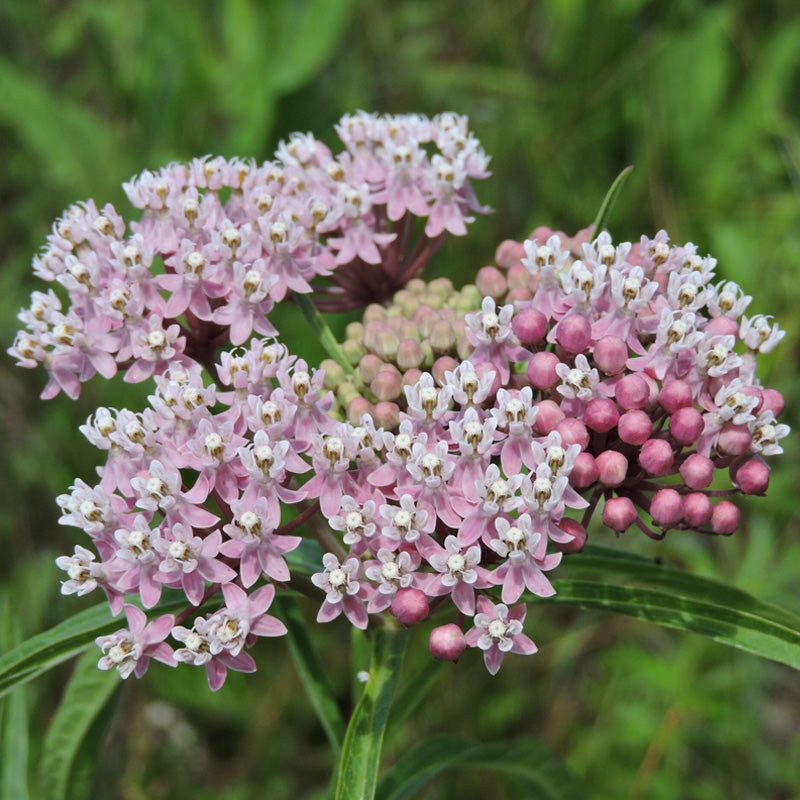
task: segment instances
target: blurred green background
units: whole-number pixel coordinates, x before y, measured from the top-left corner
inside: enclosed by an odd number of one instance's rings
[[[762,367],[761,379],[788,397],[783,420],[797,430],[800,281],[800,14],[795,0],[755,2],[523,0],[267,0],[149,0],[7,0],[0,5],[0,339],[10,345],[18,325],[14,316],[35,287],[29,263],[63,207],[89,197],[130,210],[119,185],[137,171],[207,153],[270,158],[278,140],[299,129],[336,145],[333,122],[354,109],[432,114],[449,109],[466,114],[492,160],[493,177],[477,186],[479,198],[496,212],[475,222],[467,240],[450,240],[437,257],[434,271],[467,283],[503,238],[521,238],[540,223],[571,232],[590,223],[613,177],[628,163],[637,165],[608,225],[616,240],[632,240],[666,227],[675,243],[692,242],[719,259],[718,277],[735,280],[755,298],[749,312],[773,314],[789,335]],[[619,618],[539,608],[527,617],[541,654],[529,659],[508,659],[498,678],[490,679],[475,653],[443,671],[428,700],[387,744],[387,764],[426,735],[448,732],[484,740],[520,733],[540,737],[585,781],[587,797],[740,799],[800,797],[800,679],[791,670],[703,640]],[[256,676],[232,676],[223,691],[211,697],[202,671],[155,669],[141,682],[129,681],[93,738],[103,753],[91,797],[128,799],[310,798],[325,785],[331,766],[325,742],[296,678],[283,641],[259,647]],[[26,637],[94,601],[60,597],[54,555],[72,551],[77,532],[58,526],[54,498],[79,476],[91,482],[99,456],[75,429],[99,404],[141,408],[147,387],[89,383],[78,402],[37,400],[45,375],[16,370],[6,356],[1,362],[0,607]],[[767,600],[800,612],[800,543],[796,534],[800,452],[791,438],[784,456],[776,459],[769,499],[747,503],[744,527],[729,541],[702,541],[673,533],[658,549],[630,534],[620,545],[737,585]],[[434,782],[420,798],[522,798],[521,789],[468,771]],[[29,686],[31,764],[69,669]],[[318,632],[344,707],[348,701],[347,626],[336,623]],[[412,663],[425,661],[425,631],[412,636]],[[599,532],[596,542],[612,544],[612,534]]]

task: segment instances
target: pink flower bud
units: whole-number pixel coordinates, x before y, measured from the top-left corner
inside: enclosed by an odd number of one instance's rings
[[[582,314],[573,313],[562,318],[556,329],[556,341],[564,350],[571,354],[583,353],[589,346],[592,340],[591,329],[591,324]]]
[[[384,363],[381,358],[373,353],[369,353],[363,356],[359,363],[358,370],[359,375],[364,384],[368,385],[374,380]]]
[[[555,543],[555,548],[566,554],[570,554],[580,552],[584,547],[587,537],[587,533],[584,527],[577,521],[567,517],[564,517],[556,523],[556,526],[567,533],[573,536],[572,541]]]
[[[405,626],[411,626],[427,618],[430,610],[427,594],[416,588],[410,587],[408,588],[400,588],[393,599],[391,606],[391,613]]]
[[[694,528],[699,528],[705,526],[708,522],[712,513],[712,504],[707,495],[698,492],[688,494],[684,496],[684,519],[688,525]]]
[[[403,382],[402,380],[404,386],[412,386],[418,382],[423,373],[419,368],[413,368],[405,371],[403,377]]]
[[[587,452],[580,452],[577,457],[574,465],[569,475],[569,483],[576,489],[580,490],[589,487],[599,479],[599,471],[594,456]]]
[[[658,401],[665,410],[671,414],[683,407],[690,406],[693,404],[693,395],[692,390],[689,384],[681,379],[665,381],[665,382],[658,396]]]
[[[594,431],[602,433],[606,432],[616,426],[620,417],[619,411],[615,403],[610,398],[593,398],[588,403],[584,411],[584,420],[587,427]]]
[[[648,439],[642,446],[638,459],[639,463],[649,474],[657,476],[662,476],[671,472],[674,460],[674,456],[672,448],[669,442],[663,439]]]
[[[752,435],[745,425],[738,426],[731,423],[726,423],[721,430],[717,444],[717,452],[723,455],[738,456],[746,453],[752,441]]]
[[[628,462],[623,454],[614,450],[606,450],[599,454],[595,459],[597,467],[599,471],[599,480],[601,484],[610,487],[616,487],[622,484],[627,476]]]
[[[511,265],[507,270],[506,277],[510,291],[518,288],[527,288],[529,274],[527,270],[520,261]],[[510,301],[507,297],[506,302]]]
[[[771,410],[776,417],[783,411],[785,404],[784,397],[778,390],[767,388],[762,390],[762,402],[759,410]]]
[[[651,502],[649,511],[655,523],[662,528],[669,528],[676,524],[683,518],[685,509],[683,500],[681,496],[675,489],[665,488],[658,491],[653,497]]]
[[[533,294],[530,289],[525,286],[520,287],[515,287],[511,289],[506,296],[506,302],[514,304],[525,302],[529,302],[533,298]]]
[[[610,528],[616,531],[621,532],[625,531],[628,527],[636,521],[638,514],[633,502],[627,497],[614,497],[606,500],[603,511],[602,518],[603,523]]]
[[[647,382],[640,375],[634,374],[628,374],[619,380],[615,388],[615,396],[618,403],[624,410],[637,409],[641,409],[647,404],[650,393],[650,388]]]
[[[395,400],[402,395],[402,379],[398,370],[391,365],[386,365],[380,369],[376,376],[370,384],[370,388],[378,401],[388,401]]]
[[[620,439],[626,443],[639,446],[645,443],[651,435],[653,428],[653,424],[651,419],[648,414],[640,409],[635,409],[627,411],[619,417],[618,426],[618,431]]]
[[[434,658],[441,660],[457,661],[467,647],[465,636],[459,626],[453,623],[449,623],[435,628],[431,632],[429,642],[429,649]]]
[[[502,272],[496,268],[491,266],[485,266],[478,271],[475,283],[481,295],[491,297],[497,301],[504,296],[508,290],[506,279]]]
[[[594,361],[597,368],[607,375],[616,375],[624,370],[628,357],[628,347],[624,340],[617,336],[607,335],[598,340],[594,346],[593,353]]]
[[[354,397],[349,403],[347,407],[347,417],[352,425],[358,425],[361,419],[364,414],[371,414],[373,411],[373,407],[369,400],[363,397]]]
[[[497,248],[495,255],[495,261],[499,267],[508,268],[519,261],[526,256],[523,242],[511,240],[504,240]]]
[[[445,377],[445,373],[454,371],[458,366],[458,362],[452,356],[442,356],[434,362],[431,372],[434,379],[439,386],[444,385],[446,379]]]
[[[404,371],[413,368],[419,368],[422,364],[424,360],[424,353],[419,342],[414,339],[406,338],[399,342],[397,353],[397,364],[400,369]]]
[[[770,476],[770,469],[765,462],[758,458],[752,458],[737,468],[733,477],[733,479],[744,494],[764,494],[768,488]]]
[[[723,315],[712,319],[707,323],[703,329],[703,333],[708,337],[717,336],[725,336],[732,335],[738,338],[739,324],[736,319]]]
[[[558,357],[555,353],[543,351],[534,354],[528,362],[527,375],[533,387],[542,390],[548,390],[557,384],[560,380],[556,371],[556,367],[560,362]]]
[[[689,445],[697,442],[704,429],[704,422],[702,414],[692,406],[685,406],[676,410],[672,415],[670,422],[670,433],[674,441],[681,445]]]
[[[538,409],[537,416],[533,424],[533,431],[539,435],[545,435],[556,429],[559,423],[565,418],[565,414],[557,404],[551,400],[543,400],[533,406]]]
[[[396,403],[384,401],[376,404],[372,413],[373,418],[377,427],[381,427],[388,430],[392,430],[398,426],[400,421],[400,411],[399,407]]]
[[[574,444],[580,445],[581,449],[585,449],[589,442],[589,434],[585,424],[579,419],[572,417],[566,417],[557,424],[556,431],[561,435],[562,443],[564,447]]]
[[[740,521],[740,509],[730,501],[721,501],[714,506],[711,516],[711,528],[716,534],[723,535],[730,535],[737,529]]]
[[[439,319],[433,324],[428,338],[433,351],[438,354],[442,354],[446,353],[454,348],[456,344],[456,335],[451,323],[444,319]]]
[[[685,483],[690,489],[698,489],[707,488],[711,483],[713,479],[714,465],[711,459],[698,453],[693,453],[681,464],[679,472]]]
[[[528,346],[537,344],[543,341],[546,335],[548,327],[548,321],[544,314],[533,308],[528,308],[521,311],[512,318],[512,330],[523,346]]]

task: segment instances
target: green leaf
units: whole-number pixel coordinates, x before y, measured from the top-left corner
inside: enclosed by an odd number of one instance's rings
[[[339,363],[347,374],[354,374],[354,369],[345,356],[333,333],[321,315],[316,309],[311,301],[306,295],[294,292],[291,296],[301,310],[310,326],[317,336],[321,344],[332,359]]]
[[[289,647],[303,685],[330,742],[336,753],[340,751],[345,734],[345,724],[323,666],[308,634],[308,627],[295,601],[291,597],[277,596],[274,602],[274,606],[287,627]]]
[[[599,573],[601,577],[595,580],[558,579],[554,581],[557,594],[549,598],[525,598],[535,603],[612,611],[677,629],[700,633],[717,641],[800,669],[800,617],[776,606],[765,603],[736,588],[674,568],[657,564],[647,559],[596,546],[587,546],[584,552],[566,559],[562,571]],[[630,585],[619,585],[620,578]]]
[[[371,800],[375,795],[380,758],[386,726],[408,635],[407,631],[381,628],[372,633],[372,655],[367,683],[361,698],[354,711],[347,729],[337,774],[335,800]]]
[[[628,177],[634,169],[632,164],[621,171],[612,184],[603,200],[599,211],[592,227],[592,239],[596,238],[605,227],[612,209]]]
[[[78,613],[50,629],[27,640],[0,658],[0,698],[13,689],[78,654],[99,636],[109,634],[125,627],[125,618],[111,618],[108,605],[102,604]],[[186,607],[185,599],[162,603],[152,611],[162,614],[176,612]]]
[[[406,685],[402,688],[392,706],[389,722],[387,726],[389,730],[393,730],[408,717],[425,697],[436,681],[445,665],[444,661],[435,660],[431,658],[427,660],[421,670],[407,681]]]
[[[380,781],[377,794],[378,800],[401,800],[413,796],[426,783],[445,770],[457,768],[461,771],[467,768],[490,770],[512,777],[524,786],[528,796],[543,800],[569,800],[583,797],[580,781],[555,754],[539,741],[528,737],[485,744],[477,744],[449,736],[441,736],[421,743],[401,759]]]
[[[3,701],[0,701],[0,797],[18,800],[27,800],[29,796],[27,781],[29,729],[28,720],[28,695],[26,690],[20,687]],[[19,638],[19,627],[17,619],[10,612],[10,605],[6,599],[1,606],[2,612],[0,634],[0,646],[4,651]]]
[[[122,684],[115,670],[104,672],[97,668],[97,658],[95,653],[87,652],[78,662],[71,678],[66,687],[63,698],[49,726],[44,739],[39,770],[36,796],[38,800],[65,800],[75,760],[81,746],[93,723],[113,694]]]

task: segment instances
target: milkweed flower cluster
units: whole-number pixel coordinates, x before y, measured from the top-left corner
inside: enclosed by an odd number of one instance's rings
[[[744,315],[751,300],[733,283],[715,280],[715,260],[698,256],[694,245],[672,246],[664,232],[632,244],[614,244],[609,235],[568,237],[539,229],[526,242],[500,245],[496,267],[484,268],[465,290],[409,279],[377,221],[427,215],[426,236],[465,232],[456,221],[477,205],[463,180],[449,194],[435,184],[429,170],[442,168],[453,135],[465,177],[480,177],[486,161],[458,117],[379,119],[362,114],[339,125],[348,152],[335,159],[306,137],[294,137],[279,150],[284,178],[270,208],[328,191],[333,164],[358,173],[381,214],[349,219],[334,239],[301,237],[306,266],[293,273],[286,258],[264,257],[263,216],[246,222],[251,193],[244,177],[227,200],[241,211],[234,250],[221,233],[187,242],[186,227],[159,192],[130,191],[149,208],[133,237],[156,236],[166,270],[159,280],[133,258],[124,278],[141,293],[136,312],[97,334],[130,341],[128,374],[156,385],[143,412],[100,408],[81,430],[108,457],[95,487],[79,480],[59,499],[63,523],[83,528],[93,543],[59,559],[65,594],[104,590],[114,614],[125,611],[130,627],[97,641],[105,653],[99,666],[141,676],[151,660],[205,666],[212,690],[222,686],[228,670],[252,671],[256,665],[248,650],[258,638],[285,634],[284,623],[268,613],[277,591],[302,587],[302,537],[317,538],[324,552],[307,588],[319,598],[318,622],[344,617],[359,629],[387,611],[409,627],[450,606],[457,620],[432,629],[431,654],[455,661],[468,646],[480,650],[493,675],[507,653],[532,654],[537,647],[523,631],[527,599],[554,594],[550,575],[565,555],[582,549],[594,511],[617,533],[634,526],[656,539],[672,529],[727,535],[738,527],[739,511],[727,496],[764,493],[770,480],[766,458],[779,452],[788,428],[777,422],[783,399],[756,378],[757,355],[772,349],[784,334],[766,317]],[[408,283],[392,299],[407,317],[370,305],[342,349],[357,371],[344,396],[332,394],[341,376],[312,367],[274,338],[267,314],[288,290],[309,291],[311,279],[340,280],[326,299],[364,300],[350,285],[357,271],[375,269]],[[198,253],[227,277],[197,295],[183,291],[175,253]],[[74,380],[91,377],[97,338],[66,344]],[[247,308],[232,293],[237,273],[261,260],[258,298]],[[167,589],[186,598],[185,611],[148,622],[132,600],[154,609]],[[108,287],[91,282],[74,315],[88,331]],[[52,293],[34,300],[48,310],[22,314],[52,330],[57,297]],[[210,219],[221,206],[212,188],[200,197],[196,219]],[[57,386],[73,391],[70,380],[54,379],[52,351],[43,360]],[[147,324],[146,346],[134,348],[137,326]],[[209,159],[192,165],[213,185]],[[442,152],[429,158],[420,142],[434,142]],[[222,337],[241,348],[215,353]],[[387,172],[391,163],[408,166],[404,177]],[[383,126],[382,146],[375,147],[373,125]],[[164,312],[145,321],[144,305]],[[293,185],[299,169],[309,184]]]

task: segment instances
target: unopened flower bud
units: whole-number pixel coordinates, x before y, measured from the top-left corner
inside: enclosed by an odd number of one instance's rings
[[[373,353],[368,353],[361,358],[358,367],[358,374],[365,385],[369,385],[373,381],[384,364],[383,360],[377,355]]]
[[[542,390],[548,390],[555,386],[560,380],[555,367],[560,363],[558,356],[555,353],[543,351],[534,354],[528,362],[527,371],[527,375],[533,387]]]
[[[400,369],[404,371],[413,368],[418,368],[422,365],[424,358],[424,352],[419,342],[411,338],[405,338],[399,342],[397,353],[397,364]]]
[[[726,423],[723,427],[720,433],[716,448],[718,453],[723,455],[738,456],[746,453],[752,441],[752,435],[746,426],[742,425],[735,425],[731,423]]]
[[[363,314],[363,319],[365,324],[372,321],[382,321],[386,319],[386,312],[383,306],[377,303],[372,303],[367,305]]]
[[[681,445],[689,445],[697,442],[704,429],[704,422],[702,414],[692,406],[685,406],[673,412],[670,422],[670,433],[674,441]]]
[[[740,466],[735,471],[733,478],[736,483],[744,494],[764,494],[768,488],[770,476],[770,468],[759,458],[752,458]]]
[[[645,443],[651,435],[653,428],[653,424],[649,415],[640,409],[633,409],[624,413],[619,417],[618,426],[618,431],[620,439],[626,443],[639,446]]]
[[[428,290],[432,295],[441,299],[445,300],[452,296],[454,292],[453,282],[449,278],[441,277],[430,281],[428,284]]]
[[[711,516],[710,526],[714,533],[721,535],[730,535],[738,528],[740,520],[740,509],[730,501],[722,501],[714,505]]]
[[[566,316],[559,322],[556,331],[556,341],[567,353],[574,354],[583,353],[589,346],[592,340],[591,325],[586,317],[578,313],[574,313]]]
[[[430,632],[429,649],[434,658],[441,660],[457,661],[464,651],[467,645],[465,637],[460,627],[452,622],[435,628]]]
[[[599,480],[601,484],[610,487],[616,487],[621,485],[627,476],[628,462],[623,454],[615,450],[606,450],[597,455],[595,459],[599,472]]]
[[[522,287],[516,287],[510,290],[505,299],[507,303],[515,304],[528,302],[533,298],[533,294],[529,288],[524,286]]]
[[[533,406],[539,410],[533,425],[533,431],[539,435],[546,435],[556,429],[557,425],[565,418],[565,414],[557,404],[551,400],[543,400]]]
[[[403,381],[402,379],[403,386],[412,386],[418,382],[420,378],[423,373],[420,369],[413,368],[405,371],[403,375]]]
[[[714,465],[711,459],[698,453],[693,453],[681,464],[679,472],[685,483],[690,489],[698,489],[707,488],[711,483],[713,479]]]
[[[616,375],[624,370],[628,357],[628,348],[626,342],[619,337],[611,335],[607,335],[598,340],[594,346],[593,356],[596,367],[607,375]]]
[[[575,489],[580,490],[587,488],[596,482],[599,477],[599,471],[594,456],[587,452],[582,452],[578,454],[569,476],[569,482]]]
[[[521,288],[527,289],[527,282],[529,273],[520,261],[511,265],[508,269],[506,274],[506,278],[510,291]]]
[[[656,492],[652,499],[649,510],[650,514],[657,525],[662,528],[668,528],[678,523],[684,517],[684,505],[682,497],[675,489],[665,488]]]
[[[370,383],[370,389],[378,401],[389,401],[396,400],[402,394],[402,378],[398,370],[391,365],[386,365],[381,368],[376,376]]]
[[[363,331],[364,327],[362,321],[353,321],[348,324],[345,329],[345,335],[346,339],[361,339],[363,335]]]
[[[684,496],[684,519],[688,525],[694,528],[699,528],[705,526],[711,517],[713,507],[711,502],[707,495],[699,492],[694,492]]]
[[[678,409],[683,407],[692,406],[693,402],[693,394],[690,385],[685,381],[678,379],[665,381],[658,397],[658,401],[663,408],[670,414],[675,413]]]
[[[703,329],[704,335],[708,337],[717,336],[726,336],[730,335],[737,336],[739,331],[739,323],[734,318],[722,315],[710,320]]]
[[[411,587],[407,588],[400,588],[395,595],[391,605],[391,613],[405,626],[411,626],[427,618],[430,610],[428,599],[425,593],[417,588]]]
[[[620,417],[619,411],[615,403],[610,398],[593,398],[587,404],[584,411],[584,420],[587,427],[596,432],[604,433],[610,430],[617,425]]]
[[[583,450],[588,445],[590,437],[585,424],[580,420],[574,417],[567,417],[558,423],[555,430],[561,435],[562,445],[566,447],[573,444],[578,444]]]
[[[342,350],[347,360],[351,365],[355,366],[366,352],[366,349],[363,343],[360,339],[348,339],[342,343]]]
[[[628,374],[619,380],[615,388],[615,396],[618,403],[625,410],[644,408],[648,401],[650,392],[648,383],[639,374]]]
[[[538,344],[543,341],[547,332],[548,325],[548,321],[544,314],[533,308],[527,308],[516,314],[512,320],[512,330],[523,346],[528,346]]]
[[[443,319],[439,319],[433,324],[428,338],[434,353],[441,355],[448,352],[454,348],[456,344],[456,336],[452,326],[449,322]]]
[[[326,359],[321,362],[320,367],[325,371],[324,382],[325,388],[329,390],[336,390],[342,383],[345,379],[345,373],[343,367],[337,362],[331,359]]]
[[[638,459],[640,465],[650,474],[656,476],[662,476],[671,472],[674,460],[674,456],[672,448],[669,442],[663,439],[649,439],[643,443]]]
[[[372,404],[364,397],[358,396],[349,401],[347,408],[347,417],[349,422],[353,425],[358,425],[361,419],[364,414],[371,414],[373,410]]]
[[[496,268],[491,266],[487,266],[480,269],[477,274],[475,283],[480,293],[484,296],[489,296],[496,300],[500,299],[508,292],[508,285],[505,276]]]
[[[499,267],[505,268],[509,268],[516,263],[520,262],[526,255],[523,242],[511,240],[504,240],[497,248],[495,255],[495,261]]]
[[[556,523],[556,526],[574,537],[570,542],[561,542],[555,543],[555,548],[566,554],[570,554],[580,552],[584,547],[587,537],[587,533],[583,525],[576,521],[568,517],[564,517]]]
[[[778,390],[767,388],[761,390],[761,405],[759,410],[771,410],[776,417],[784,410],[785,402],[783,395]]]
[[[431,372],[434,379],[441,387],[446,381],[445,373],[454,371],[458,366],[458,362],[450,356],[442,356],[435,361]]]
[[[604,524],[613,530],[620,532],[624,531],[637,520],[638,514],[633,502],[627,497],[613,497],[605,501],[602,518]]]
[[[376,426],[389,430],[395,429],[399,426],[400,418],[400,410],[398,405],[393,402],[383,401],[376,404],[372,413]]]

